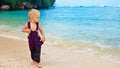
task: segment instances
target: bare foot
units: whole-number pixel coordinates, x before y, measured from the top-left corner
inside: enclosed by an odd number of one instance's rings
[[[42,66],[38,63],[35,65],[39,68],[42,68]]]
[[[32,66],[33,65],[37,63],[34,61],[31,62]]]

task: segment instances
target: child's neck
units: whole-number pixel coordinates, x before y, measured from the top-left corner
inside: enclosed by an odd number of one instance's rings
[[[35,22],[31,21],[30,22],[30,23],[35,24]]]

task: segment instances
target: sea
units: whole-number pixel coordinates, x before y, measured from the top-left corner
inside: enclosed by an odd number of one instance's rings
[[[120,63],[120,7],[115,7],[109,6],[111,7],[88,6],[85,7],[79,6],[75,7],[57,7],[46,9],[40,9],[40,20],[39,22],[43,29],[46,37],[46,43],[49,45],[65,46],[69,46],[73,47],[74,46],[80,48],[82,48],[81,47],[85,49],[86,48],[85,52],[89,53],[93,52],[96,53],[96,51],[99,52],[103,53],[102,54],[100,57],[103,59],[108,59],[106,60],[112,61],[116,63]],[[29,10],[17,10],[15,11],[0,11],[0,36],[10,37],[11,38],[25,40],[27,39],[27,34],[26,34],[21,31],[25,23],[29,22],[28,15]]]

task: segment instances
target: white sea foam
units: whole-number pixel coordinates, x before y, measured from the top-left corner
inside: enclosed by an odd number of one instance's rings
[[[46,42],[46,44],[53,45],[62,45],[63,44],[62,41],[53,41],[51,42]]]
[[[99,43],[95,43],[93,44],[101,48],[101,50],[111,48],[113,46],[109,46]]]
[[[98,52],[90,48],[88,48],[81,51],[81,53],[82,53],[90,55],[92,55]]]
[[[26,41],[26,40],[17,36],[13,36],[6,34],[0,34],[0,36],[10,38],[19,40],[23,40]]]
[[[108,55],[104,55],[100,57],[100,58],[111,61],[115,63],[120,63],[120,55],[119,57],[117,56]]]
[[[7,29],[11,27],[4,25],[0,25],[0,29]]]

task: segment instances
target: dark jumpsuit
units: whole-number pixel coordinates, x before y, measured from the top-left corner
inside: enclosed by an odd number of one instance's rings
[[[41,50],[41,46],[43,43],[43,42],[39,40],[41,39],[40,36],[38,34],[38,25],[40,24],[36,23],[37,29],[36,27],[36,31],[31,31],[31,32],[28,37],[29,49],[30,47],[31,56],[32,60],[33,60],[39,63],[40,61],[40,56]],[[30,22],[28,22],[28,28],[31,29],[30,26]]]

